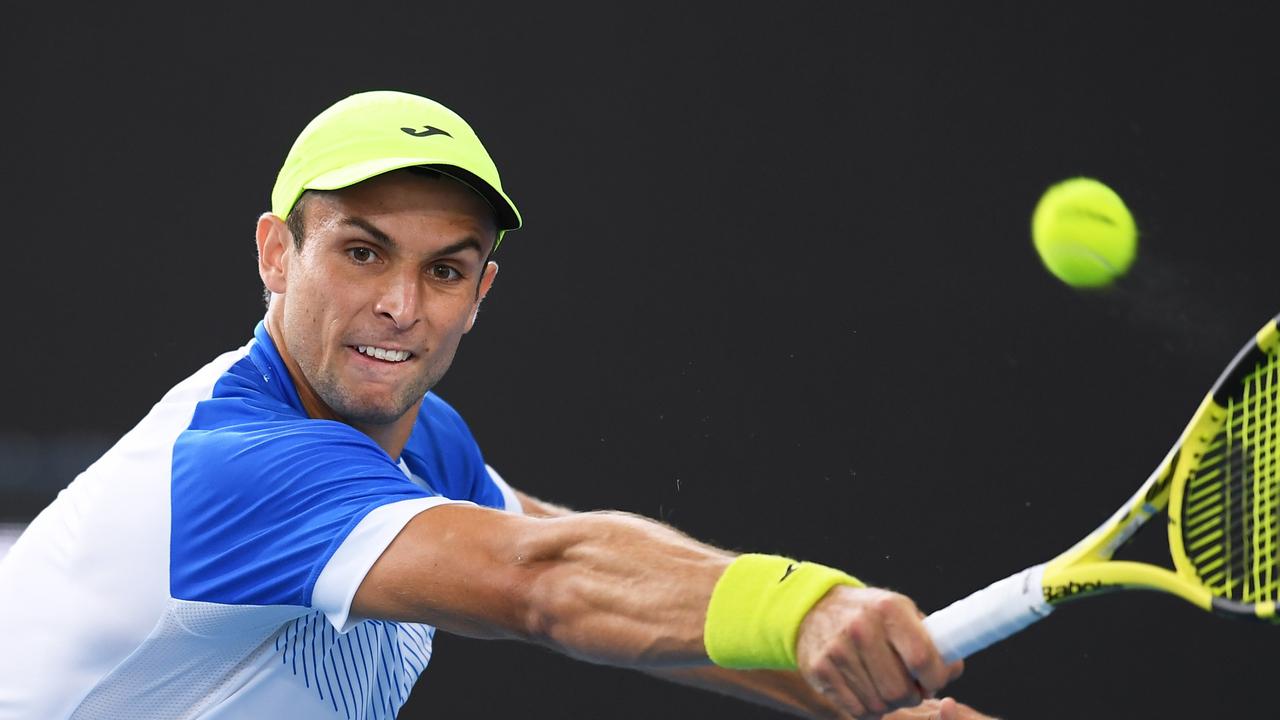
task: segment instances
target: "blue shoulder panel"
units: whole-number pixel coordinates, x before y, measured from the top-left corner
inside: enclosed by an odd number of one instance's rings
[[[175,443],[172,467],[170,585],[174,598],[232,604],[310,606],[313,585],[329,558],[357,523],[370,511],[385,504],[428,495],[406,477],[395,462],[367,436],[344,423],[308,419],[270,338],[260,327],[249,355],[232,366],[216,383],[211,398],[198,404],[191,423]],[[440,437],[439,454],[467,457],[479,450],[455,437]],[[451,476],[457,464],[446,462],[446,477]],[[452,479],[441,484],[452,488]]]
[[[502,493],[489,476],[478,445],[461,416],[448,404],[433,393],[428,393],[422,405],[416,425],[401,457],[412,472],[424,480],[439,494],[452,499],[467,500],[483,506],[501,509],[505,503]]]

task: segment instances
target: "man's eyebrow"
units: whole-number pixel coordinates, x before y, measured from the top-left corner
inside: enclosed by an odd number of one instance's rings
[[[370,235],[377,242],[392,250],[398,249],[398,244],[388,235],[366,219],[358,216],[350,216],[342,219],[341,224],[345,226],[352,226],[360,228]],[[440,256],[448,255],[468,249],[474,249],[479,256],[484,254],[482,245],[478,239],[469,236],[453,243],[439,250],[435,255]]]
[[[374,240],[388,248],[393,250],[397,249],[398,245],[392,238],[366,219],[356,216],[349,216],[342,219],[341,224],[345,226],[352,226],[360,228],[373,237]]]
[[[441,256],[450,255],[466,249],[474,249],[478,255],[484,256],[483,250],[479,241],[473,237],[466,237],[440,250],[436,255]]]

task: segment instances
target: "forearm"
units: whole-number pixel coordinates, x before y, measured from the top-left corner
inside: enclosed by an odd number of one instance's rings
[[[716,691],[786,710],[796,704],[795,698],[807,695],[822,702],[795,673],[751,672],[739,672],[708,666],[697,667],[661,668],[647,668],[650,674],[679,683]],[[575,512],[569,508],[517,491],[525,514],[536,517],[549,518],[573,516]]]
[[[735,670],[709,665],[702,666],[647,668],[643,671],[654,677],[684,685],[718,693],[800,717],[809,718],[835,718],[840,716],[834,706],[819,694],[795,671],[760,670]],[[542,517],[563,517],[572,514],[572,510],[523,493],[518,492],[526,514]]]
[[[532,616],[532,639],[585,660],[637,667],[656,667],[707,662],[703,635],[707,606],[714,586],[734,556],[698,542],[671,528],[645,518],[619,513],[581,513],[540,521],[541,527],[524,545],[519,555],[530,576],[527,596]]]
[[[444,505],[425,511],[409,522],[370,570],[353,599],[352,613],[361,617],[428,623],[454,633],[486,638],[504,637],[532,641],[592,662],[635,667],[688,665],[708,662],[703,634],[710,594],[734,555],[698,542],[661,523],[622,513],[577,513],[559,517],[527,517],[463,505]]]
[[[651,676],[688,686],[715,692],[800,717],[821,719],[849,717],[840,712],[829,700],[814,690],[799,672],[787,670],[737,670],[708,665],[701,666],[649,668],[643,670]],[[572,510],[517,491],[526,514],[542,517],[563,517],[571,514]],[[919,717],[936,717],[930,713]]]
[[[938,657],[917,617],[919,612],[909,599],[881,590],[860,590],[845,588],[833,589],[806,612],[797,634],[795,663],[798,670],[735,670],[708,665],[678,667],[632,662],[619,663],[640,666],[649,674],[672,681],[725,694],[802,717],[837,718],[875,714],[920,702],[919,690],[935,691],[961,671],[958,663],[947,668]],[[709,549],[664,527],[667,532],[720,559],[713,577],[702,574],[697,593],[704,599],[684,615],[696,617],[694,636],[701,636],[708,616],[704,606],[731,556]],[[775,635],[760,646],[739,645],[745,638],[736,630],[718,623],[714,649],[724,661],[725,640],[735,647],[728,662],[739,664],[741,649],[753,654],[768,646],[776,654],[779,636]],[[956,705],[931,700],[918,707],[891,714],[895,717],[955,718]],[[774,612],[801,597],[791,591],[781,605],[736,606],[735,601],[717,607],[719,623],[728,617],[744,619],[768,606]],[[541,518],[570,518],[572,511],[517,492],[526,513]],[[701,660],[712,639],[708,636],[677,644]],[[754,555],[733,583],[750,582],[751,568],[764,569],[769,561]],[[740,594],[735,597],[779,600],[771,583],[764,595]],[[821,589],[812,584],[833,573],[829,571],[809,576],[811,592]],[[657,659],[679,655],[642,651],[635,656]],[[766,662],[773,667],[788,667],[774,655]],[[985,717],[962,705],[963,717]],[[791,575],[794,565],[788,562],[782,580]],[[776,622],[776,616],[750,622]]]
[[[552,570],[545,577],[550,624],[544,634],[547,644],[588,660],[640,667],[679,682],[711,689],[805,717],[824,718],[876,715],[917,704],[960,672],[960,666],[946,667],[919,621],[919,611],[909,599],[887,591],[863,587],[855,580],[830,568],[764,555],[732,556],[696,542],[663,525],[636,517],[611,514],[584,514],[546,520],[574,536],[551,544],[566,549],[559,557],[548,556]],[[797,668],[799,672],[735,672],[716,667],[674,668],[670,666],[705,662],[708,649],[719,665],[740,668]]]

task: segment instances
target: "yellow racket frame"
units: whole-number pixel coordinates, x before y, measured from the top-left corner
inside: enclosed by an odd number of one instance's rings
[[[1116,513],[1092,533],[1045,565],[1041,583],[1045,601],[1054,606],[1079,597],[1117,589],[1146,589],[1162,591],[1179,597],[1203,609],[1233,616],[1250,614],[1264,620],[1276,621],[1276,601],[1238,602],[1219,596],[1201,580],[1183,544],[1182,531],[1183,496],[1189,474],[1195,467],[1193,459],[1205,453],[1207,444],[1222,426],[1229,411],[1216,398],[1223,386],[1240,379],[1239,368],[1252,357],[1262,358],[1280,354],[1280,331],[1274,319],[1258,332],[1252,343],[1243,350],[1203,401],[1181,437],[1150,477]],[[1150,519],[1164,509],[1168,515],[1168,545],[1174,566],[1173,570],[1145,563],[1111,560],[1112,555]]]

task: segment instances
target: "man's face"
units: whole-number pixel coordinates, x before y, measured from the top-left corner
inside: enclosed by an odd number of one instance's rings
[[[291,243],[286,251],[287,288],[283,294],[282,340],[314,392],[342,419],[356,425],[388,425],[405,415],[448,370],[462,335],[470,330],[481,299],[490,287],[497,267],[484,262],[497,237],[492,211],[483,199],[458,181],[397,170],[340,191],[309,197],[304,210],[305,234],[300,250]]]

